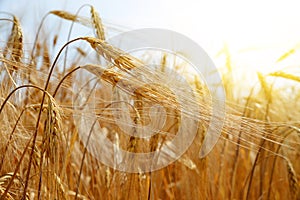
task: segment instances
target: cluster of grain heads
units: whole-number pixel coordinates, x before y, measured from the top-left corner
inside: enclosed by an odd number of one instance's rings
[[[12,184],[10,189],[7,193],[6,199],[11,200],[17,199],[22,195],[22,189],[20,189],[24,187],[23,181],[20,175],[18,174],[15,175],[15,178],[13,173],[7,173],[0,176],[0,194],[6,193],[5,192],[8,185],[8,184]],[[28,194],[26,194],[25,197],[26,200],[28,200],[30,199]],[[14,181],[11,180],[14,179]]]
[[[278,199],[282,198],[299,199],[299,144],[299,101],[300,95],[299,89],[295,86],[293,99],[288,99],[275,88],[275,81],[270,83],[269,78],[282,78],[299,83],[299,76],[288,72],[280,71],[265,75],[258,73],[258,85],[246,97],[235,94],[234,89],[240,86],[233,79],[234,69],[229,51],[225,47],[226,61],[226,69],[222,76],[229,99],[227,113],[224,122],[221,138],[211,153],[203,159],[198,159],[199,151],[211,119],[211,98],[204,83],[196,75],[186,81],[192,90],[181,89],[183,81],[168,71],[169,58],[165,53],[161,58],[159,67],[152,67],[142,60],[135,57],[108,43],[101,18],[95,8],[89,5],[89,17],[83,17],[78,14],[85,5],[75,14],[64,11],[51,11],[44,17],[36,35],[30,56],[24,51],[23,42],[24,38],[19,20],[15,16],[5,21],[12,24],[5,47],[0,52],[0,83],[0,199],[192,199]],[[123,150],[134,153],[142,153],[160,151],[164,145],[168,146],[182,125],[186,125],[186,133],[191,127],[182,119],[187,119],[197,124],[196,136],[189,148],[177,161],[162,169],[150,172],[127,173],[110,168],[99,161],[88,146],[93,144],[93,140],[104,137],[114,144],[115,153],[111,159],[129,161],[118,157],[118,151]],[[61,33],[56,31],[53,37],[39,36],[42,32],[42,26],[47,16],[55,16],[72,23],[67,41],[57,54],[53,55],[53,48],[59,45]],[[144,125],[156,125],[156,134],[148,138],[140,138],[126,134],[122,126],[127,124],[133,133],[139,132]],[[75,119],[80,116],[88,120],[92,113],[96,116],[93,126],[87,128],[88,138],[81,139],[79,133],[80,128]],[[79,24],[94,31],[94,37],[84,36],[71,40],[72,24]],[[109,155],[102,148],[106,144],[96,143],[93,148],[105,156]],[[72,103],[83,95],[87,95],[78,107]],[[292,50],[281,57],[278,61],[286,59],[296,51]],[[179,73],[182,66],[174,62],[174,69]],[[92,101],[96,109],[85,109]],[[107,61],[107,65],[99,61],[98,56],[102,57]],[[127,112],[130,114],[122,120],[117,120]],[[27,76],[14,76],[20,72]],[[131,160],[130,165],[135,165],[135,160]],[[161,105],[152,110],[153,105]],[[167,121],[161,126],[160,121]],[[60,58],[64,55],[63,64]],[[91,55],[88,49],[95,53]],[[78,48],[77,43],[83,44]],[[69,65],[68,60],[74,61]],[[27,57],[31,59],[25,63]]]
[[[90,19],[81,17],[76,14],[75,15],[70,13],[66,11],[58,10],[50,11],[49,14],[55,15],[65,20],[66,20],[82,24],[83,25],[89,27],[93,27],[95,31],[97,38],[102,39],[100,40],[105,40],[105,34],[104,29],[101,18],[100,18],[98,13],[93,6],[90,6],[91,20]]]

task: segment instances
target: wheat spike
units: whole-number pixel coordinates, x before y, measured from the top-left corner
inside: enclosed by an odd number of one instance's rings
[[[132,69],[136,67],[141,67],[145,65],[139,60],[135,58],[129,54],[113,46],[102,40],[96,38],[88,37],[84,37],[83,40],[85,40],[90,44],[93,49],[107,60],[112,63],[121,70],[127,72]]]
[[[99,16],[98,12],[95,10],[93,6],[91,6],[91,16],[94,27],[95,28],[97,37],[102,40],[105,40],[104,28],[103,27],[101,19]]]
[[[66,11],[54,10],[55,11],[50,11],[50,14],[52,14],[61,18],[67,20],[80,23],[81,24],[85,26],[90,27],[90,25],[91,25],[89,20],[84,18],[70,13]]]
[[[50,12],[50,13],[55,15],[61,18],[72,21],[78,21],[78,16],[77,16],[65,11],[55,10],[53,11]]]
[[[295,53],[297,51],[294,49],[290,49],[289,51],[285,53],[277,59],[277,62],[283,61],[284,60],[288,57]]]
[[[169,105],[169,106],[173,104],[175,98],[173,94],[168,92],[164,88],[160,87],[157,85],[153,86],[149,85],[148,87],[140,87],[141,85],[140,81],[137,79],[125,79],[121,73],[116,72],[111,69],[106,70],[99,66],[93,65],[84,65],[86,66],[82,66],[82,68],[87,70],[97,76],[101,78],[105,81],[113,85],[113,86],[117,86],[121,89],[127,91],[134,91],[137,96],[143,97],[153,102],[165,103]],[[121,82],[119,81],[122,80]]]
[[[262,76],[262,74],[258,72],[257,74],[258,76],[259,82],[260,80],[261,87],[266,97],[267,98],[268,98],[271,103],[272,98],[271,100],[271,89],[266,80],[264,76],[263,74]]]
[[[46,42],[44,42],[43,47],[43,60],[42,69],[48,70],[49,69],[51,64],[49,52],[48,45],[47,46]]]
[[[8,40],[6,49],[4,52],[4,57],[7,57],[6,53],[10,50],[11,50],[11,59],[17,63],[20,63],[21,59],[22,61],[23,53],[23,35],[20,23],[17,17],[13,16],[13,24],[11,33]],[[17,69],[19,68],[15,65],[13,65],[13,68]]]
[[[79,47],[76,47],[77,52],[83,57],[86,57],[87,55],[87,54],[84,50]]]
[[[20,62],[23,55],[23,35],[21,27],[19,20],[15,17],[14,18],[13,36],[13,55],[15,56],[15,60],[16,62]]]
[[[300,82],[300,77],[298,76],[294,76],[296,75],[286,73],[281,71],[278,71],[276,72],[268,74],[271,76],[279,77],[292,80],[295,81]]]
[[[61,125],[60,126],[61,122],[60,110],[53,97],[49,95],[47,110],[47,118],[45,124],[45,129],[44,140],[44,144],[46,157],[48,157],[54,161],[55,159],[55,150],[57,147],[57,143],[56,141],[59,136],[59,132]]]
[[[266,93],[268,93],[269,89],[265,79],[263,75],[261,73],[257,73],[258,77],[259,80],[262,88],[265,92]]]
[[[55,47],[57,43],[58,37],[58,35],[56,34],[53,39],[53,47]]]
[[[299,186],[296,173],[293,167],[291,162],[287,159],[287,163],[288,177],[289,184],[291,191],[293,195],[297,195],[298,189],[299,191]]]

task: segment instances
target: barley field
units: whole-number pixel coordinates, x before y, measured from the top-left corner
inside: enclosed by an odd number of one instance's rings
[[[141,55],[132,55],[109,43],[107,39],[111,34],[122,31],[103,23],[97,10],[92,5],[84,5],[75,13],[62,10],[53,10],[40,19],[37,32],[25,33],[19,17],[12,13],[2,12],[0,20],[0,158],[0,199],[156,199],[300,199],[300,77],[299,70],[300,62],[295,68],[285,68],[265,74],[257,72],[255,80],[246,87],[241,83],[246,74],[236,74],[230,55],[226,50],[222,51],[225,61],[224,66],[218,66],[226,96],[226,108],[224,117],[217,115],[217,119],[223,123],[219,140],[212,150],[205,158],[199,156],[202,144],[207,136],[212,114],[212,96],[204,81],[196,73],[187,70],[188,63],[171,55],[163,54],[158,55],[148,50]],[[137,161],[132,158],[122,158],[103,150],[104,143],[91,143],[102,137],[115,144],[116,151],[123,150],[133,153],[141,153],[158,151],[169,145],[182,126],[184,132],[195,131],[195,137],[181,142],[192,141],[188,149],[174,162],[163,168],[132,173],[109,166],[98,159],[99,154],[107,159],[119,159],[129,166],[134,166]],[[149,123],[157,123],[161,129],[146,139],[124,134],[124,129],[138,132]],[[185,80],[191,90],[180,90],[182,81],[166,69],[170,67]],[[297,49],[289,49],[276,62],[287,60]],[[72,33],[76,27],[89,34],[73,37]],[[183,112],[174,90],[183,98],[186,108]],[[164,107],[165,124],[161,125],[161,107]],[[81,16],[82,9],[89,10],[90,16]],[[35,41],[28,41],[27,34],[34,35]],[[149,60],[158,64],[154,66],[146,66]],[[122,118],[126,110],[129,114],[126,119]],[[89,127],[83,125],[91,121],[93,126]],[[62,27],[67,27],[68,32],[60,31]],[[86,132],[86,137],[79,133]],[[156,104],[162,106],[152,108]],[[54,27],[51,31],[47,27]],[[197,127],[194,131],[191,127]]]

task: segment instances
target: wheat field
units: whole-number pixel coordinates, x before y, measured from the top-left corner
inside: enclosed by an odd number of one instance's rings
[[[17,15],[1,12],[0,25],[0,121],[0,199],[171,199],[300,199],[300,76],[292,70],[285,69],[267,74],[257,73],[257,80],[253,87],[241,88],[239,79],[235,79],[230,54],[224,51],[226,62],[220,69],[223,84],[226,94],[226,117],[218,119],[223,121],[223,126],[219,140],[211,152],[204,159],[198,156],[210,123],[212,100],[207,87],[201,78],[185,70],[187,63],[166,55],[155,56],[150,51],[139,57],[131,55],[112,45],[108,41],[110,27],[103,24],[98,12],[93,6],[84,5],[75,13],[59,10],[50,11],[38,24],[38,31],[33,33],[35,40],[29,42]],[[104,156],[109,157],[106,151],[101,152],[101,144],[88,149],[90,138],[95,139],[101,134],[116,145],[116,149],[122,149],[133,153],[150,152],[159,150],[170,142],[184,123],[181,114],[192,123],[197,124],[196,135],[189,147],[179,159],[164,168],[146,172],[142,171],[134,173],[120,171],[104,164],[92,152],[93,148]],[[157,103],[165,109],[166,122],[161,130],[147,139],[126,135],[119,124],[128,124],[126,120],[117,123],[114,115],[121,116],[127,109],[131,122],[129,129],[135,132],[140,131],[139,127],[153,122],[158,123],[163,117],[155,112],[161,111],[149,109]],[[193,92],[180,90],[181,79],[170,82],[162,82],[170,75],[166,68],[170,66],[186,80]],[[91,112],[98,118],[89,130],[78,124],[78,119],[89,119]],[[188,111],[181,113],[181,106],[173,91],[167,88],[171,83],[186,103]],[[72,30],[77,26],[92,34],[72,37]],[[288,58],[296,49],[290,49],[278,59],[278,63]],[[158,67],[149,67],[143,64],[152,59],[159,63]],[[90,16],[81,16],[81,9],[90,10]],[[83,109],[84,105],[93,103],[94,109]],[[59,32],[62,26],[68,27],[69,32]],[[74,105],[74,100],[84,96],[83,100]],[[49,23],[56,28],[52,31],[46,28]],[[83,138],[80,134],[83,129],[87,134],[87,138]],[[131,159],[126,165],[135,165],[135,160]],[[161,81],[161,85],[143,84]],[[186,124],[184,131],[188,132],[190,125]],[[99,131],[93,130],[96,123]],[[128,94],[131,89],[135,90],[133,94]]]

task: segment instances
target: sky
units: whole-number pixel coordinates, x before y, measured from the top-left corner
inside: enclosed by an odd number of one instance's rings
[[[225,44],[236,58],[236,62],[245,65],[255,65],[258,67],[272,65],[281,54],[300,44],[300,16],[299,7],[297,1],[266,1],[260,0],[245,1],[229,0],[225,1],[219,0],[179,0],[153,0],[149,1],[139,0],[73,0],[54,0],[48,1],[36,0],[32,1],[24,0],[0,0],[0,10],[19,14],[38,21],[48,10],[58,10],[63,9],[75,13],[78,8],[84,4],[90,4],[94,5],[105,23],[112,23],[128,29],[147,28],[163,28],[172,30],[185,35],[195,41],[206,50],[211,57],[216,60],[216,56]]]

